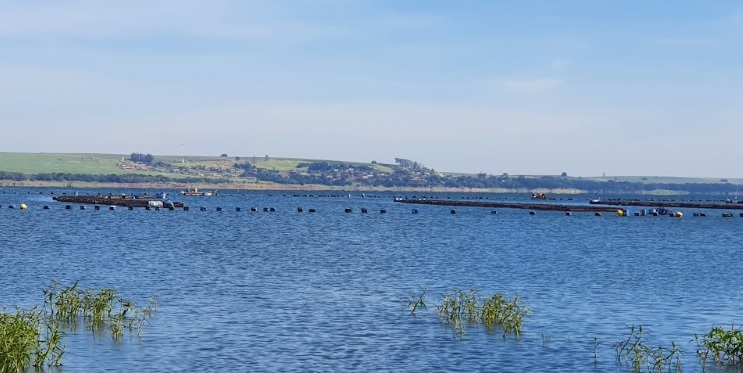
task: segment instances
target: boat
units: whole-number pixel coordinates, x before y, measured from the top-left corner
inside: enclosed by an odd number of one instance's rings
[[[217,191],[216,190],[212,191],[206,191],[200,190],[197,188],[188,188],[185,190],[179,193],[183,196],[213,196],[217,195]]]

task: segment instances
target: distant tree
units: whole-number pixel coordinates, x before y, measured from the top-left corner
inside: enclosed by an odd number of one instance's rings
[[[240,157],[238,156],[236,156],[235,159],[235,161],[240,161]]]
[[[229,156],[225,153],[223,153],[223,155],[222,153],[220,157],[227,157]]]
[[[567,177],[569,175],[565,172],[562,172],[561,176],[563,177]]]
[[[152,154],[132,153],[131,153],[130,157],[130,161],[137,163],[142,163],[150,165],[153,164],[154,158]]]
[[[269,156],[267,155],[265,155],[264,161],[269,161]]]
[[[376,160],[372,160],[371,163],[371,164],[376,165],[377,163],[377,161]]]

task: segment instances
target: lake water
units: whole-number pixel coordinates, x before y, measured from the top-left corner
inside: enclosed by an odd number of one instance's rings
[[[617,362],[611,344],[626,338],[628,325],[641,325],[650,335],[650,346],[681,344],[684,372],[700,372],[692,339],[716,325],[742,324],[743,289],[740,274],[742,218],[721,218],[721,211],[708,211],[707,218],[695,218],[687,208],[684,218],[595,216],[591,213],[538,212],[534,217],[515,209],[459,208],[453,216],[449,207],[408,205],[392,202],[395,194],[375,193],[329,196],[323,192],[249,192],[225,191],[214,197],[178,197],[191,211],[102,210],[67,210],[51,196],[72,190],[3,188],[0,197],[0,307],[42,305],[42,291],[55,280],[88,288],[111,287],[144,305],[149,296],[156,296],[160,307],[140,338],[126,336],[119,344],[84,330],[68,333],[63,372],[128,371],[168,372],[177,371],[254,371],[527,372],[628,372],[632,369]],[[463,340],[454,338],[450,327],[437,322],[433,308],[444,292],[474,289],[483,295],[519,293],[530,308],[520,340],[475,327],[467,329]],[[406,311],[407,301],[427,287],[429,309],[413,317]],[[83,190],[79,193],[140,193],[132,190]],[[523,196],[481,194],[480,198],[517,200]],[[7,205],[27,203],[29,210],[10,209]],[[573,204],[596,196],[574,196]],[[454,199],[472,195],[436,194]],[[274,207],[276,212],[263,212],[263,207]]]

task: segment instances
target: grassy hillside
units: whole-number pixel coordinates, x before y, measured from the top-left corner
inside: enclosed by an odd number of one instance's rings
[[[128,170],[118,167],[117,163],[130,155],[114,154],[95,154],[89,153],[85,154],[57,153],[0,153],[0,171],[13,172],[28,174],[61,173],[96,175],[107,175],[114,174],[118,175],[131,174],[162,175],[181,179],[184,175],[158,172],[151,172],[139,170]]]

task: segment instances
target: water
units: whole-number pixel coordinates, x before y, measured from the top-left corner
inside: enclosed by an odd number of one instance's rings
[[[406,205],[392,202],[392,194],[317,197],[305,192],[222,192],[218,197],[180,197],[192,211],[100,210],[63,210],[63,204],[51,201],[51,189],[4,189],[0,193],[0,306],[30,306],[42,304],[41,291],[55,279],[67,284],[79,281],[82,288],[114,287],[123,295],[144,304],[149,296],[158,296],[159,309],[141,338],[127,337],[115,344],[108,336],[94,337],[85,329],[68,334],[62,372],[105,371],[376,371],[625,372],[631,369],[616,362],[611,344],[627,337],[627,325],[640,325],[651,334],[651,345],[679,343],[683,350],[684,373],[702,371],[695,357],[694,333],[706,333],[714,325],[741,324],[740,232],[743,218],[722,218],[720,211],[708,211],[707,218],[693,218],[688,210],[683,218],[594,216],[590,213],[540,212],[531,217],[523,210],[500,209],[495,216],[486,208],[457,208],[457,215],[449,214],[450,207]],[[496,292],[519,293],[532,311],[526,319],[520,341],[476,328],[467,329],[464,340],[454,339],[451,329],[437,321],[432,308],[442,293],[477,288],[484,296]],[[422,288],[430,289],[429,308],[413,318],[404,308]],[[29,210],[8,209],[8,204],[28,203]],[[94,193],[123,192],[119,190],[83,190]],[[262,212],[263,207],[274,207],[276,212]],[[494,200],[504,195],[480,195]]]

